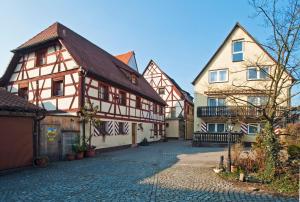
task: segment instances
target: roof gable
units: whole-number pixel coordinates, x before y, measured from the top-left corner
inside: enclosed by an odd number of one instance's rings
[[[196,77],[193,81],[192,83],[194,86],[196,82],[200,77],[207,69],[214,60],[219,54],[225,46],[227,42],[231,39],[232,35],[234,34],[236,30],[241,29],[243,32],[245,34],[259,47],[270,60],[276,63],[275,59],[271,56],[257,40],[242,26],[238,23],[236,23],[232,30],[229,33],[225,39],[217,50],[209,60],[204,67]]]
[[[156,62],[153,62],[155,61],[151,59],[148,64],[144,71],[143,70],[143,74],[144,76],[146,72],[151,65],[152,64],[154,64],[159,70],[169,81],[171,83],[175,86],[176,89],[177,87],[177,91],[180,92],[181,95],[179,95],[185,98],[183,99],[185,99],[192,104],[193,104],[193,97],[186,91],[181,88],[176,81],[167,74],[158,66]]]
[[[59,40],[63,44],[79,66],[80,66],[90,75],[97,77],[102,80],[110,82],[127,90],[138,94],[158,103],[165,104],[165,103],[143,77],[143,76],[107,52],[65,26],[57,22],[52,25],[26,42],[13,51],[17,56],[19,52],[25,51],[28,49],[38,47],[42,44],[44,44],[52,40]],[[9,65],[1,81],[2,85],[7,82],[7,78],[15,64],[14,60],[12,60]],[[122,69],[131,74],[135,74],[137,78],[137,84],[133,84],[122,72],[121,69]]]
[[[118,59],[133,69],[138,72],[138,68],[137,65],[134,51],[129,51],[129,52],[115,56]]]

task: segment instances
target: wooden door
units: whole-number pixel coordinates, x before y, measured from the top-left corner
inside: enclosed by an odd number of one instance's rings
[[[137,124],[136,123],[132,123],[132,144],[135,145],[136,143],[136,134],[137,132],[136,133],[137,129],[136,131],[137,127]]]
[[[61,143],[60,129],[60,125],[50,124],[44,124],[40,126],[42,127],[41,128],[40,147],[40,154],[43,155],[47,155],[51,161],[56,161],[61,159],[61,147],[60,143]]]

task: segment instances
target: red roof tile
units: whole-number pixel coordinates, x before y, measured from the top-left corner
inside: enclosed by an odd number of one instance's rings
[[[8,92],[4,89],[0,88],[0,110],[13,111],[30,112],[34,112],[43,111],[42,109],[35,105],[30,103],[24,99],[16,95],[14,95]]]

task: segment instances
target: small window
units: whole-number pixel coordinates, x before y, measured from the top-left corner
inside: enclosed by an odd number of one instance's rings
[[[109,99],[109,97],[108,86],[102,85],[99,87],[99,98],[102,100],[108,101]]]
[[[28,100],[28,86],[24,87],[20,87],[18,90],[18,96],[19,96],[25,99],[26,100]]]
[[[161,106],[160,107],[160,112],[159,110],[160,115],[163,115],[163,108],[165,107]]]
[[[171,118],[176,118],[176,107],[171,107],[170,110],[171,114]]]
[[[256,106],[266,105],[267,104],[268,98],[265,96],[248,96],[247,101],[252,104]]]
[[[100,133],[100,134],[104,135],[108,134],[107,126],[107,122],[105,121],[101,121],[99,125],[98,124],[98,129]]]
[[[260,132],[261,130],[260,124],[254,123],[250,123],[252,124],[248,124],[248,134],[253,135],[254,135]]]
[[[136,97],[136,108],[141,109],[141,97]]]
[[[156,114],[157,112],[157,105],[155,104],[153,104],[153,113]]]
[[[119,94],[119,104],[124,105],[126,105],[126,92],[120,91]]]
[[[64,83],[63,79],[54,79],[52,85],[53,85],[52,92],[52,96],[63,96],[64,94]]]
[[[208,106],[214,106],[212,107],[219,106],[225,106],[225,99],[223,98],[208,98]]]
[[[165,88],[164,87],[160,87],[159,89],[159,93],[160,95],[164,95],[165,93]]]
[[[137,84],[137,76],[135,74],[131,74],[131,81],[133,84]]]
[[[235,62],[243,61],[244,57],[243,56],[243,41],[233,41],[232,44],[233,42],[232,49],[232,61]]]
[[[221,82],[227,82],[228,80],[228,71],[227,69],[224,69],[220,70],[214,70],[209,72],[209,81],[210,83]]]
[[[248,80],[265,80],[269,78],[269,67],[264,67],[260,69],[258,69],[255,67],[252,67],[248,68],[248,71],[247,76]]]
[[[225,124],[223,123],[209,123],[207,128],[208,128],[208,132],[214,133],[218,132],[220,133],[225,132]]]
[[[159,135],[162,136],[163,134],[163,124],[159,124]]]
[[[119,134],[126,134],[125,127],[125,126],[124,122],[119,122]]]
[[[158,134],[158,124],[154,124],[154,135],[157,136]]]
[[[36,66],[41,66],[46,64],[46,57],[47,49],[42,49],[44,50],[37,51],[36,54]]]

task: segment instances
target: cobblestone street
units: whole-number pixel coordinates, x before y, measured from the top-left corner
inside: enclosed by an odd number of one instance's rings
[[[132,148],[113,152],[105,153],[95,158],[86,159],[79,161],[51,163],[48,168],[30,169],[6,175],[0,176],[0,201],[144,201],[258,201],[299,201],[296,199],[273,196],[257,192],[251,193],[243,191],[239,188],[217,177],[212,171],[211,167],[215,166],[221,153],[224,152],[224,148],[199,148],[191,147],[189,142],[168,141],[170,142],[154,144],[147,147]]]

